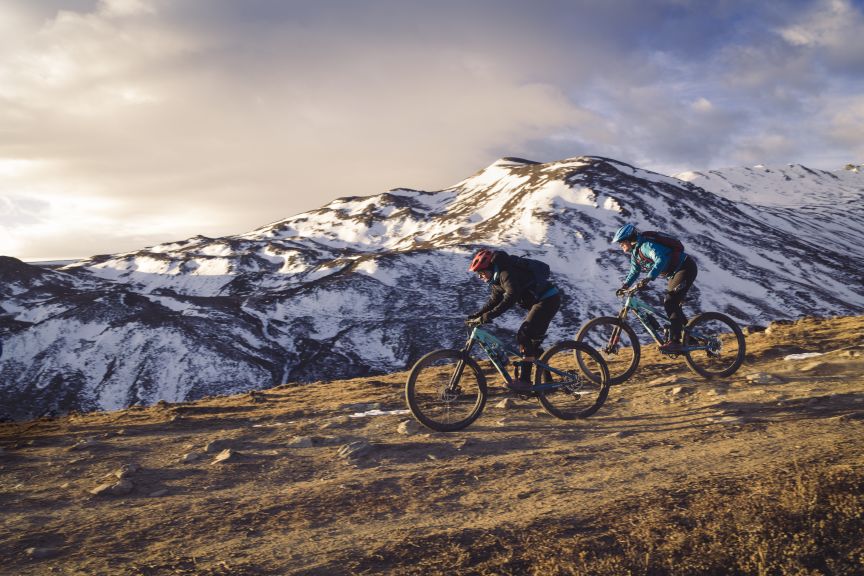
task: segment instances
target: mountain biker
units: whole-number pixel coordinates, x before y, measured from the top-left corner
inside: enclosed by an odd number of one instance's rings
[[[664,353],[677,353],[682,350],[681,339],[682,329],[687,320],[682,308],[682,304],[697,275],[698,271],[695,260],[684,252],[683,248],[677,249],[661,241],[662,238],[672,238],[658,233],[640,233],[633,224],[628,223],[617,230],[611,242],[619,244],[625,253],[631,254],[630,269],[621,287],[615,293],[620,297],[633,283],[642,271],[648,275],[636,284],[639,289],[645,288],[651,280],[661,276],[669,278],[664,299],[664,307],[670,322],[669,335],[668,340],[659,347]]]
[[[502,314],[518,303],[528,312],[517,333],[517,342],[525,360],[516,363],[516,378],[510,386],[514,391],[525,392],[531,388],[531,363],[541,351],[540,346],[552,319],[560,307],[562,293],[548,278],[548,266],[541,262],[509,255],[505,252],[482,249],[475,254],[468,270],[474,272],[491,287],[490,297],[480,311],[469,316],[467,320],[469,324],[486,323]]]

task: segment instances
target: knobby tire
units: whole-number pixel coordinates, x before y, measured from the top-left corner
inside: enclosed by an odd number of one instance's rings
[[[625,321],[616,317],[597,317],[584,324],[577,334],[576,341],[585,343],[598,351],[606,362],[609,370],[609,384],[614,385],[622,383],[631,377],[638,367],[641,355],[641,347],[637,336],[633,328]],[[620,331],[618,349],[607,352],[603,350],[609,343],[609,337],[616,328]],[[579,354],[577,356],[581,369],[586,370],[585,363]],[[630,346],[622,346],[621,342],[627,343],[628,339]]]
[[[707,379],[730,376],[739,369],[744,360],[746,352],[746,342],[742,331],[735,321],[723,314],[716,312],[707,312],[696,316],[685,326],[684,347],[704,344],[694,337],[690,336],[690,332],[699,333],[701,327],[706,331],[705,336],[715,336],[716,330],[708,330],[709,325],[713,322],[726,327],[723,331],[726,335],[727,349],[733,345],[737,347],[733,354],[723,357],[722,350],[720,354],[712,356],[703,351],[684,352],[685,362],[692,371]]]
[[[540,361],[551,367],[569,372],[574,378],[563,379],[567,383],[558,388],[537,391],[537,397],[544,409],[554,417],[565,420],[588,417],[596,412],[604,403],[608,395],[610,378],[607,366],[601,355],[587,344],[574,341],[563,341],[554,345],[541,356]],[[552,382],[561,382],[562,377],[547,370],[543,370],[538,367],[535,376],[535,386]],[[580,361],[579,355],[584,355]],[[590,372],[593,376],[587,377]]]
[[[477,419],[484,409],[488,394],[484,374],[475,360],[461,351],[452,349],[442,349],[427,354],[416,362],[409,374],[405,390],[406,401],[410,411],[421,424],[435,431],[448,432],[459,430],[468,426]],[[463,362],[461,375],[456,383],[460,388],[458,396],[451,398],[447,390],[459,362]]]

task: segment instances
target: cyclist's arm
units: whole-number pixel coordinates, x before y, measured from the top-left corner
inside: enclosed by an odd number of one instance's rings
[[[640,268],[637,263],[637,258],[635,252],[631,259],[630,268],[628,273],[624,280],[622,288],[629,288],[635,281],[638,277],[640,273]]]
[[[496,318],[508,310],[517,302],[521,292],[508,271],[502,271],[500,277],[501,286],[498,289],[499,298],[498,302],[485,313],[486,321]]]
[[[491,290],[491,294],[485,305],[481,309],[476,315],[478,317],[488,312],[496,307],[502,299],[504,295],[504,293],[501,289],[494,285]]]

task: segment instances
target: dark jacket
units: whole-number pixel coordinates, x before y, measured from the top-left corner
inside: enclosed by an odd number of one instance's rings
[[[557,293],[557,289],[549,282],[545,282],[543,286],[536,286],[535,277],[529,269],[517,265],[517,259],[502,251],[496,251],[493,261],[495,272],[491,281],[491,296],[483,307],[475,316],[484,316],[484,321],[487,322],[499,316],[518,303],[525,309],[529,309],[546,296]]]

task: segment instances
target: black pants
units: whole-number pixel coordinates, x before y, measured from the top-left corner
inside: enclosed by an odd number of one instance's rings
[[[664,300],[664,308],[670,320],[670,339],[680,343],[682,329],[687,321],[682,308],[682,304],[689,290],[696,278],[698,271],[696,263],[692,258],[688,257],[682,266],[668,281],[667,290]]]
[[[517,341],[525,356],[536,356],[539,351],[539,346],[545,336],[550,323],[552,319],[559,309],[561,304],[561,294],[559,290],[559,293],[538,302],[531,307],[517,333]]]

